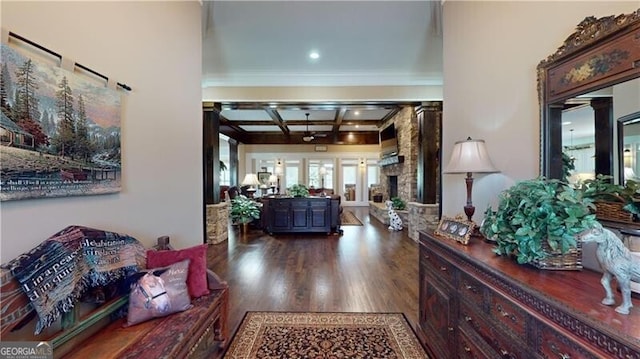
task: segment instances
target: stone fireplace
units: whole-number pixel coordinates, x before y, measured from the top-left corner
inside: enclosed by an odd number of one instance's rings
[[[398,196],[398,176],[387,176],[388,186],[388,198],[390,199]]]
[[[386,165],[382,164],[379,177],[380,191],[383,195],[383,201],[389,200],[393,197],[399,197],[406,202],[411,202],[416,201],[417,185],[417,173],[416,166],[418,154],[418,136],[417,121],[415,111],[410,107],[406,107],[390,120],[395,123],[396,133],[398,144],[398,156],[403,158],[402,161]]]
[[[406,107],[388,121],[394,122],[398,144],[398,158],[381,160],[378,191],[383,195],[382,203],[370,202],[369,212],[372,217],[387,225],[389,224],[388,214],[384,202],[394,197],[398,197],[406,203],[406,210],[396,211],[403,221],[404,227],[408,232],[409,237],[418,242],[419,231],[428,228],[435,228],[439,220],[439,205],[417,203],[417,186],[418,178],[417,167],[419,146],[418,135],[419,130],[416,112],[410,107]],[[380,127],[384,128],[389,123],[385,123]]]

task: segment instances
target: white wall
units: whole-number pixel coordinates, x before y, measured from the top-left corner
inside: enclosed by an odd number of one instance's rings
[[[150,246],[159,235],[170,235],[177,248],[203,243],[202,143],[201,86],[201,51],[200,4],[196,1],[162,2],[1,2],[1,24],[4,29],[14,32],[110,77],[130,85],[134,90],[122,97],[122,191],[118,194],[108,195],[27,200],[1,203],[0,261],[4,262],[32,248],[57,231],[69,225],[76,224],[129,234]]]
[[[640,7],[640,1],[614,2],[568,1],[520,2],[516,1],[445,1],[443,11],[444,57],[443,162],[447,164],[455,141],[462,140],[468,136],[485,140],[490,156],[501,173],[489,175],[475,174],[473,201],[476,208],[475,221],[479,223],[488,204],[496,205],[499,192],[519,180],[537,177],[539,173],[540,142],[536,68],[539,62],[554,52],[575,29],[576,25],[587,16],[599,17],[632,12]],[[462,212],[466,196],[463,175],[443,174],[443,215],[453,215]]]
[[[415,86],[344,86],[326,87],[322,86],[304,87],[289,86],[281,87],[207,87],[203,89],[203,101],[289,101],[293,102],[302,101],[438,101],[442,100],[442,85],[429,85]]]

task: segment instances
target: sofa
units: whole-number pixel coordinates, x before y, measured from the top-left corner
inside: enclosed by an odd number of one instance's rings
[[[206,283],[208,294],[191,299],[188,309],[132,325],[124,325],[127,321],[126,309],[129,302],[129,294],[111,290],[111,283],[92,288],[91,293],[100,293],[103,301],[78,303],[53,323],[36,334],[34,333],[35,323],[42,319],[37,316],[29,299],[21,289],[21,285],[5,265],[0,271],[0,293],[2,315],[1,332],[3,341],[47,341],[55,358],[215,358],[220,357],[229,337],[227,326],[228,306],[228,285],[214,273],[206,268]],[[155,250],[160,251],[172,250],[168,237],[159,237]]]

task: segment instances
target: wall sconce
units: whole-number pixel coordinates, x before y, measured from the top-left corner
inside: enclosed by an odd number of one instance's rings
[[[499,172],[492,163],[486,149],[484,140],[474,140],[469,137],[465,140],[456,142],[449,163],[443,173],[466,173],[467,175],[465,180],[467,193],[466,205],[464,207],[464,211],[467,216],[469,222],[473,222],[472,217],[475,211],[475,208],[472,203],[472,192],[473,180],[472,173],[494,173]]]
[[[261,185],[258,179],[256,174],[252,173],[247,173],[244,178],[241,184],[244,186],[248,186],[250,187],[246,190],[249,196],[247,197],[253,198],[257,188],[253,186]]]

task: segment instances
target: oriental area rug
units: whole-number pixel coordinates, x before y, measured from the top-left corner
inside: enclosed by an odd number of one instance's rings
[[[291,312],[247,312],[223,358],[230,359],[265,359],[286,358],[291,359],[314,358],[394,358],[401,359],[428,358],[411,327],[402,313],[313,313]]]
[[[363,225],[361,221],[357,218],[353,212],[347,210],[343,210],[341,214],[341,225],[346,225],[361,226]]]

